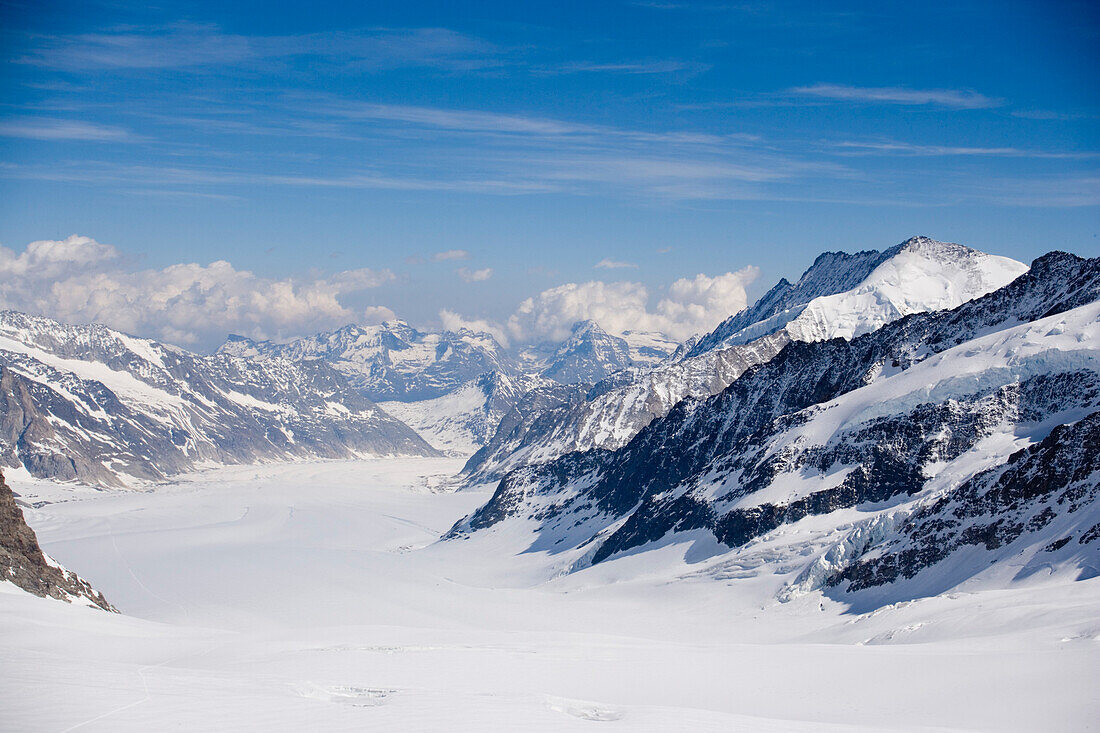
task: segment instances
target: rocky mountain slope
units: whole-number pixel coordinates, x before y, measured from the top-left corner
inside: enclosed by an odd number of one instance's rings
[[[540,372],[543,377],[565,384],[597,382],[614,373],[634,365],[630,347],[625,339],[609,334],[593,321],[587,320],[574,324],[571,334],[550,356],[548,365]]]
[[[208,463],[236,463],[311,457],[349,457],[357,455],[434,455],[438,454],[412,430],[353,389],[342,375],[324,362],[273,358],[259,361],[226,355],[202,356],[153,341],[131,337],[98,325],[72,326],[7,310],[0,314],[0,461],[9,466],[23,465],[35,476],[115,486],[142,480],[155,480]]]
[[[1099,567],[1094,534],[1096,475],[1088,452],[1100,393],[1100,262],[1055,252],[1036,260],[1029,272],[996,291],[950,310],[910,315],[850,341],[791,342],[771,360],[749,370],[716,396],[683,401],[619,450],[573,453],[544,464],[518,468],[504,477],[490,502],[452,529],[451,536],[492,530],[503,523],[518,523],[532,532],[532,548],[570,554],[580,566],[682,537],[708,536],[732,553],[731,564],[761,562],[754,549],[819,518],[831,528],[822,544],[790,550],[784,562],[807,565],[800,586],[825,585],[859,591],[900,576],[913,578],[944,561],[937,548],[996,548],[1036,537],[1084,568]]]
[[[69,602],[81,602],[109,611],[115,610],[98,591],[94,590],[88,583],[59,565],[43,553],[35,534],[26,523],[21,509],[17,504],[12,491],[0,472],[0,581],[7,581],[28,592],[41,597],[50,597]]]
[[[819,256],[794,286],[784,279],[750,308],[731,318],[684,350],[679,357],[647,370],[619,371],[587,392],[586,399],[556,406],[538,422],[538,434],[499,431],[463,470],[467,481],[474,483],[496,480],[513,468],[592,448],[615,449],[622,447],[644,427],[687,397],[704,397],[718,393],[749,368],[773,358],[790,340],[813,341],[864,334],[906,314],[952,307],[1000,287],[1026,271],[1024,264],[957,245],[917,236],[883,252],[827,253]]]

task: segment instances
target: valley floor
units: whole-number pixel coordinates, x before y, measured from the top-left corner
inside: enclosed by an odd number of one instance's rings
[[[526,550],[530,538],[492,533],[474,539],[436,542],[440,534],[489,497],[486,491],[445,492],[447,479],[462,466],[459,459],[306,462],[199,472],[146,492],[102,492],[8,476],[45,550],[102,591],[123,615],[36,598],[0,582],[0,728],[23,731],[280,730],[292,731],[401,730],[689,730],[693,731],[1096,730],[1100,707],[1096,693],[1100,663],[1100,577],[1075,582],[1054,576],[1006,590],[975,588],[859,614],[816,593],[781,604],[774,599],[778,571],[734,573],[703,542],[674,544],[568,575],[559,573],[574,559]]]

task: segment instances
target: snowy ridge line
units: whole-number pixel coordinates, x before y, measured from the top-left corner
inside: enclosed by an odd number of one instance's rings
[[[791,340],[810,342],[863,335],[897,319],[913,313],[953,308],[1009,283],[1028,269],[1023,263],[923,237],[914,237],[884,252],[826,253],[820,256],[794,286],[783,280],[751,307],[725,321],[715,331],[697,340],[685,355],[647,370],[621,371],[594,386],[582,403],[571,398],[543,410],[537,421],[517,413],[462,470],[469,485],[498,479],[519,466],[548,462],[565,454],[596,449],[616,450],[626,445],[640,430],[687,398],[704,398],[719,393],[751,367],[769,361]],[[515,423],[528,428],[517,432]]]

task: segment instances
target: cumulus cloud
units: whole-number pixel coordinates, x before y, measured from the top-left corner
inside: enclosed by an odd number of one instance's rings
[[[741,270],[713,276],[703,274],[677,280],[667,287],[654,306],[650,307],[651,293],[643,284],[632,282],[603,282],[569,283],[552,288],[522,302],[508,321],[507,330],[512,339],[521,342],[553,341],[567,338],[573,323],[591,318],[613,334],[630,330],[660,332],[681,341],[695,334],[711,330],[727,317],[743,309],[747,304],[746,286],[759,274],[756,267],[746,267]]]
[[[510,341],[503,327],[499,324],[483,319],[468,319],[455,312],[448,309],[443,309],[438,314],[444,330],[455,331],[466,329],[476,332],[487,333],[491,334],[498,342],[507,347]]]
[[[487,280],[492,277],[493,272],[493,268],[485,268],[474,270],[464,267],[456,270],[461,279],[468,283],[473,282],[478,282]]]
[[[395,279],[390,271],[365,268],[345,271],[325,277],[275,279],[258,276],[220,259],[207,265],[183,263],[160,269],[132,269],[116,248],[76,234],[63,240],[32,241],[22,253],[0,246],[0,307],[37,313],[68,322],[99,322],[126,332],[153,336],[172,343],[209,348],[217,345],[230,331],[256,338],[277,338],[339,326],[350,321],[377,320],[394,317],[388,308],[375,306],[359,314],[342,304],[341,297],[371,288]]]
[[[460,249],[453,249],[444,251],[437,252],[432,255],[432,261],[436,262],[456,260],[466,260],[470,259],[470,255],[468,251]]]
[[[604,258],[594,265],[594,269],[616,269],[637,268],[638,264],[622,261],[618,261],[607,258]]]

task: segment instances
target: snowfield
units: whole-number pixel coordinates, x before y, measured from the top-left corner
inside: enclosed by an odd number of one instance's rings
[[[731,563],[724,549],[702,533],[568,574],[576,555],[530,550],[527,529],[504,527],[466,539],[437,541],[455,522],[486,501],[492,487],[443,493],[462,460],[422,458],[303,462],[213,469],[143,491],[102,491],[32,479],[21,470],[7,476],[45,550],[101,590],[123,615],[41,599],[0,581],[0,700],[5,729],[25,731],[282,730],[732,731],[1091,730],[1100,718],[1096,670],[1100,668],[1100,577],[1081,580],[1054,567],[1013,583],[1001,578],[978,579],[945,594],[859,613],[814,591],[780,602],[776,596],[814,557],[813,522],[785,528],[773,543],[761,546],[756,563]]]

